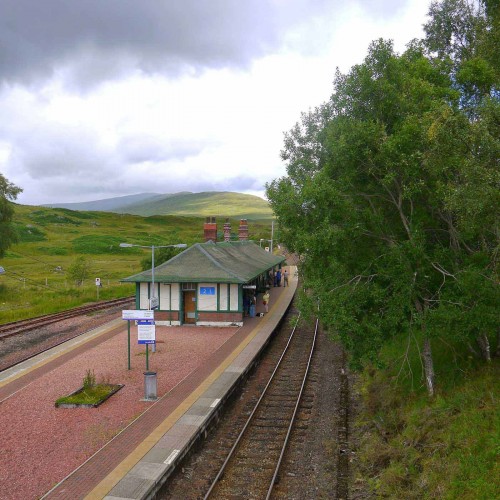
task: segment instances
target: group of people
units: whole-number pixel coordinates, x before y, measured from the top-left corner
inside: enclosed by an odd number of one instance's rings
[[[281,287],[281,281],[283,277],[283,285],[284,287],[288,286],[288,272],[285,268],[282,275],[281,269],[278,269],[274,275],[274,287]]]
[[[267,313],[269,309],[269,305],[270,297],[269,288],[272,284],[275,287],[280,287],[283,278],[283,285],[284,287],[288,286],[288,271],[285,269],[282,274],[281,269],[278,269],[274,274],[270,270],[269,277],[268,286],[262,297],[262,303],[263,303],[265,312]],[[253,317],[255,313],[257,299],[255,293],[247,294],[245,293],[243,300],[244,316],[249,316]]]
[[[282,274],[281,268],[276,271],[277,272],[269,271],[268,284],[269,286],[280,287],[281,287],[281,282],[283,278],[283,285],[284,287],[288,286],[288,276],[289,278],[288,272],[285,268]]]

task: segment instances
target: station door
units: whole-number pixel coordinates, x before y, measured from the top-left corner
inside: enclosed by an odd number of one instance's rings
[[[184,298],[184,315],[183,322],[186,324],[196,324],[196,291],[184,291],[183,300]]]

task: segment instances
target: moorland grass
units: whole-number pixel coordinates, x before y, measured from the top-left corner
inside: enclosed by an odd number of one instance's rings
[[[56,312],[97,300],[95,278],[99,277],[103,286],[99,291],[99,299],[104,300],[135,295],[135,288],[133,284],[120,283],[120,280],[141,271],[141,261],[152,253],[149,249],[118,247],[121,242],[145,245],[192,244],[203,241],[203,229],[204,217],[162,216],[141,216],[103,212],[81,212],[65,209],[54,209],[14,204],[15,211],[14,224],[19,230],[19,241],[9,249],[0,264],[7,272],[0,276],[0,324]],[[67,275],[68,268],[79,256],[85,256],[90,263],[91,273],[81,286],[77,286]],[[271,221],[249,221],[251,239],[270,238]],[[233,236],[237,238],[238,220],[232,220]],[[220,236],[222,240],[222,223],[220,223]]]

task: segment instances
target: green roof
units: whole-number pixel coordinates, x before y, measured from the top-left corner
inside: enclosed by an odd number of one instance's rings
[[[250,282],[258,276],[284,261],[286,257],[271,254],[251,241],[236,241],[238,242],[202,243],[197,243],[171,259],[155,268],[155,282],[164,283],[187,282],[234,283],[244,284]],[[121,280],[125,282],[152,282],[152,277],[151,269]]]

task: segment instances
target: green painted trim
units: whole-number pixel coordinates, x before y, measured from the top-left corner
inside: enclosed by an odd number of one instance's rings
[[[238,311],[236,312],[242,313],[243,311],[243,285],[239,285],[238,288]]]
[[[220,309],[220,283],[217,283],[217,312],[221,312]]]
[[[140,309],[140,289],[141,283],[136,283],[136,289],[135,298],[136,306],[136,310]]]
[[[198,318],[198,299],[199,287],[200,289],[199,284],[197,284],[195,290],[195,319],[197,322]]]

